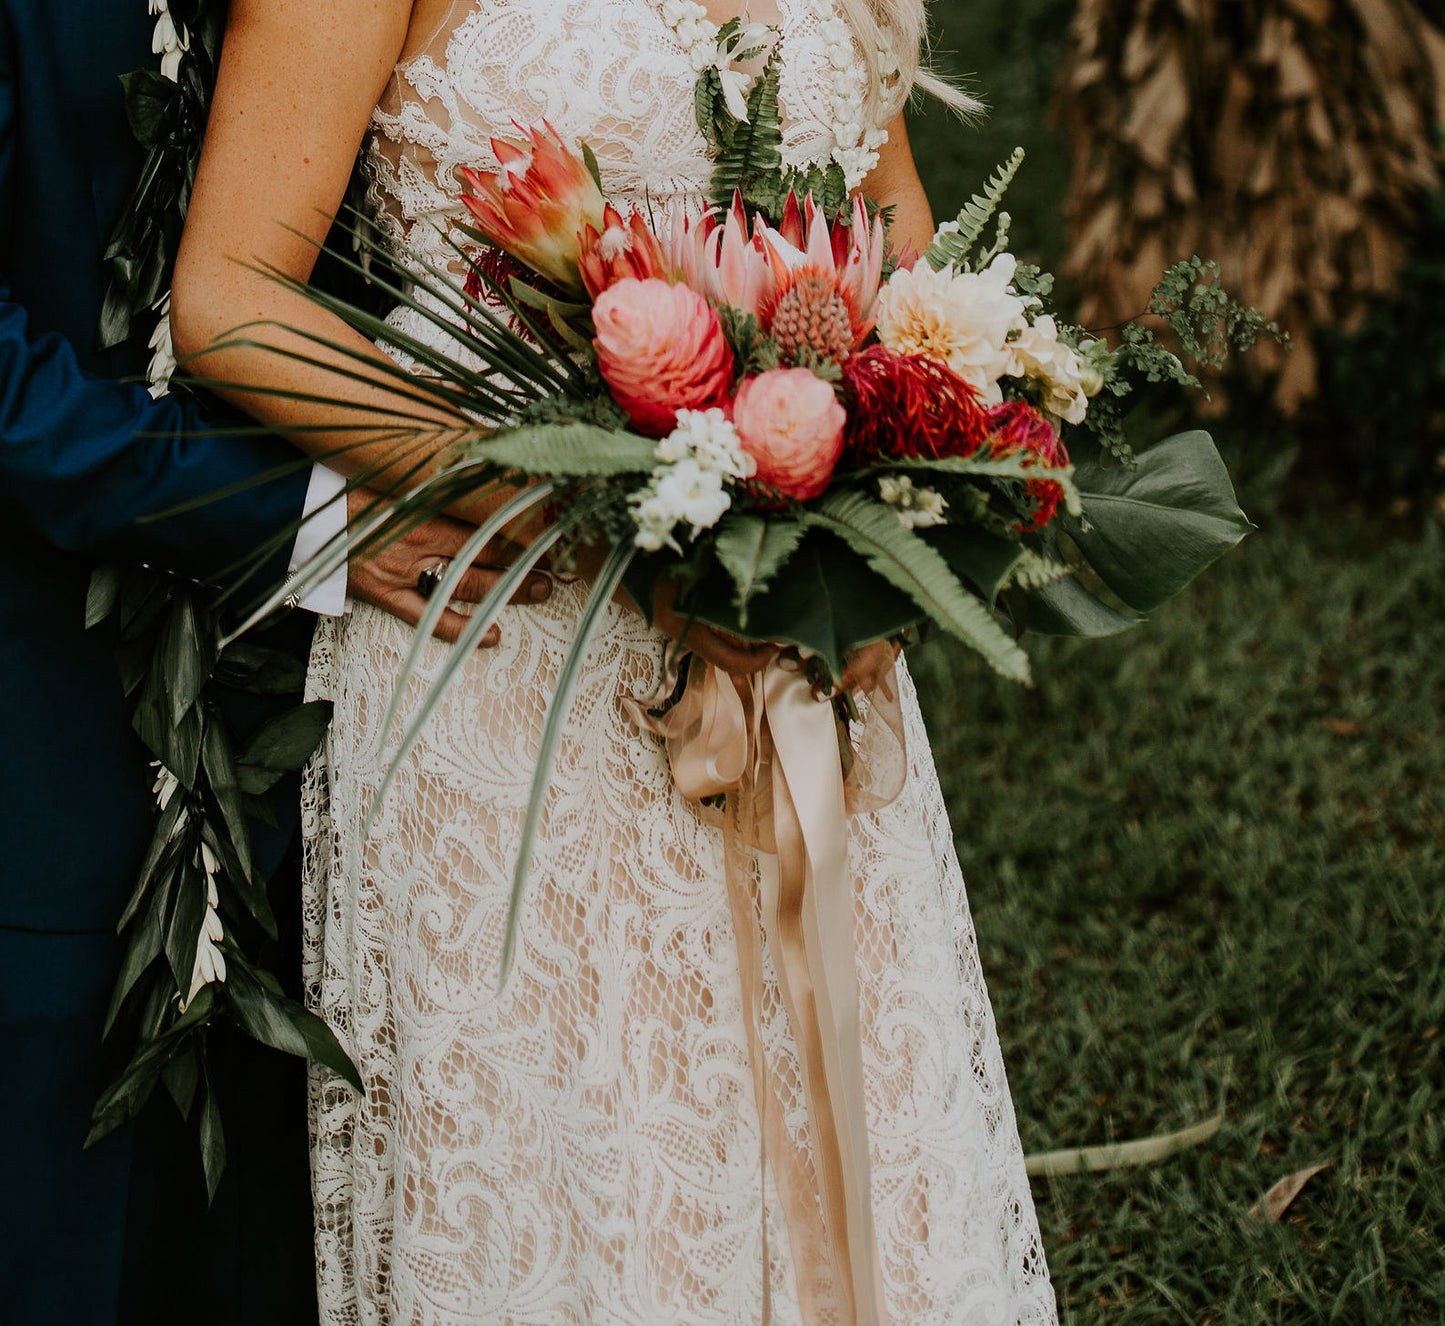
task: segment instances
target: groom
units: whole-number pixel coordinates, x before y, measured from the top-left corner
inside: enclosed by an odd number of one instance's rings
[[[86,1326],[316,1322],[300,1064],[235,1045],[228,1125],[230,1162],[212,1214],[205,1216],[195,1146],[164,1099],[153,1101],[137,1124],[82,1152],[90,1108],[99,1090],[100,1023],[120,956],[114,928],[153,825],[144,753],[130,730],[108,634],[83,630],[86,584],[98,559],[142,562],[201,579],[294,522],[338,481],[299,472],[158,523],[138,524],[138,517],[255,477],[296,456],[280,441],[206,436],[195,408],[122,381],[142,373],[146,350],[132,343],[103,354],[93,350],[105,281],[101,254],[141,160],[124,112],[119,75],[154,62],[147,0],[0,0],[0,1065],[0,1317],[11,1326]],[[350,591],[414,623],[421,606],[417,572],[456,553],[467,528],[439,520],[402,545],[350,569]],[[478,600],[495,577],[477,570],[458,596]],[[297,909],[293,886],[282,880],[281,908]],[[283,554],[269,570],[276,581],[288,570]],[[541,598],[546,582],[532,582],[523,593]]]

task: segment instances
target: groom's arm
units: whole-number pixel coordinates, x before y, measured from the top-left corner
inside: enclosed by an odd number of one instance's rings
[[[146,562],[203,580],[242,560],[302,516],[310,469],[287,444],[271,438],[221,437],[209,432],[196,406],[169,397],[153,401],[145,388],[83,373],[69,342],[57,334],[31,335],[25,310],[10,299],[7,285],[0,280],[0,518],[55,547],[130,562]],[[157,521],[141,521],[145,517],[289,465],[291,472],[236,494]],[[281,580],[291,552],[288,537],[268,563],[264,584]]]

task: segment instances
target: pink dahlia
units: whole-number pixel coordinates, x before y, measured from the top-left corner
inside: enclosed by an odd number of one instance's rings
[[[733,420],[743,450],[757,461],[756,481],[801,502],[824,493],[842,452],[846,414],[830,385],[806,368],[773,369],[743,381],[733,405]]]
[[[714,309],[694,290],[656,278],[641,279],[625,277],[604,290],[593,306],[599,370],[616,400],[627,410],[639,432],[662,437],[675,427],[677,409],[703,409],[723,403],[732,385],[733,357]]]

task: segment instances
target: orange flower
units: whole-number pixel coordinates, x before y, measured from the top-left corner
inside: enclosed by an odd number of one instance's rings
[[[594,300],[606,289],[623,278],[672,280],[675,271],[657,238],[640,212],[634,212],[627,221],[609,203],[604,210],[604,224],[601,231],[588,224],[582,233],[580,267],[581,279]]]
[[[486,238],[571,294],[581,294],[584,288],[579,269],[580,239],[585,227],[604,228],[604,201],[596,182],[582,159],[569,151],[549,124],[544,123],[541,129],[519,130],[526,135],[527,144],[519,145],[493,138],[490,143],[501,168],[493,173],[464,168],[460,172],[470,191],[461,200]]]

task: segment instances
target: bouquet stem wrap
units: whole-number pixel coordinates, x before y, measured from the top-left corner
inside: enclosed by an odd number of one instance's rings
[[[676,785],[684,796],[701,802],[722,795],[728,897],[737,941],[749,1056],[760,1113],[764,1176],[770,1167],[783,1209],[804,1319],[817,1321],[828,1308],[843,1322],[877,1326],[887,1323],[870,1197],[870,1152],[866,1125],[852,878],[848,866],[848,817],[884,806],[902,791],[906,761],[895,675],[891,672],[872,697],[864,751],[845,776],[832,706],[817,701],[799,660],[780,655],[752,676],[736,679],[693,656],[681,700],[659,718],[633,701],[633,718],[665,740]],[[771,1078],[761,1045],[764,942],[771,953],[796,1046],[812,1137],[812,1164],[787,1131],[779,1088]],[[766,1229],[764,1241],[764,1322],[769,1318]]]

